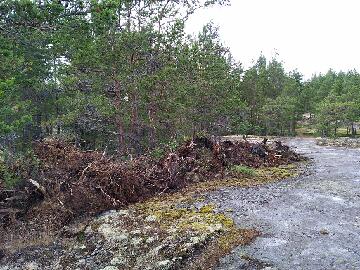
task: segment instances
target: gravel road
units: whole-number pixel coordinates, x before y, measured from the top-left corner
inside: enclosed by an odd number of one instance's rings
[[[309,172],[296,179],[291,179],[277,183],[264,186],[244,189],[236,188],[223,189],[208,195],[208,200],[214,202],[223,210],[233,209],[232,215],[239,227],[246,228],[255,228],[263,233],[251,245],[244,247],[239,247],[230,254],[221,260],[217,270],[244,269],[286,269],[297,270],[360,269],[360,149],[352,149],[316,146],[314,139],[304,139],[297,138],[284,140],[288,145],[312,159],[312,163],[309,167]]]

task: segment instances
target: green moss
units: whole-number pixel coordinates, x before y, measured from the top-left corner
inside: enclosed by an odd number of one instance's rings
[[[206,221],[204,222],[185,222],[179,225],[183,229],[192,229],[194,231],[198,231],[196,232],[202,233],[207,231],[209,227],[209,225]]]
[[[286,165],[278,167],[264,168],[263,168],[259,170],[259,174],[264,177],[275,179],[283,179],[297,176],[298,174],[296,170],[296,166],[292,164],[288,165]]]
[[[212,213],[214,210],[215,206],[213,204],[207,204],[209,205],[204,205],[202,208],[201,206],[200,213]]]
[[[217,218],[218,221],[226,227],[229,228],[233,226],[234,226],[234,222],[231,218],[226,216],[223,214],[218,214],[216,218]]]

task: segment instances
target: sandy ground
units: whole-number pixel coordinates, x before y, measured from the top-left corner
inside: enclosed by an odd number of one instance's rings
[[[222,259],[217,270],[244,269],[302,269],[306,270],[343,269],[360,269],[360,149],[352,149],[316,146],[314,140],[297,138],[284,141],[295,149],[312,159],[308,173],[296,179],[292,179],[264,186],[251,188],[234,188],[222,189],[208,195],[207,200],[215,203],[223,210],[233,209],[232,215],[239,227],[246,228],[254,228],[259,230],[263,233],[249,246],[237,248],[229,255]]]

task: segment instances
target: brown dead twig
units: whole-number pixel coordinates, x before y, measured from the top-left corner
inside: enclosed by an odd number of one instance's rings
[[[301,157],[280,143],[270,146],[265,142],[257,144],[251,143],[245,140],[238,142],[216,142],[204,137],[200,137],[188,141],[176,149],[176,151],[167,153],[163,158],[157,159],[153,158],[149,155],[140,157],[127,162],[116,160],[102,153],[94,151],[82,151],[71,145],[60,141],[50,140],[37,143],[33,149],[41,162],[39,179],[26,181],[27,185],[20,187],[6,198],[2,198],[0,193],[0,202],[6,204],[0,204],[0,209],[18,209],[11,217],[30,223],[39,225],[45,222],[50,222],[52,228],[60,228],[74,219],[86,215],[93,215],[106,210],[123,207],[129,204],[141,201],[156,195],[176,191],[192,183],[202,181],[208,181],[217,177],[223,177],[227,168],[236,165],[243,165],[252,167],[269,166],[276,166],[301,160]],[[4,214],[1,221],[3,226],[11,226],[12,220]],[[14,199],[14,194],[19,197]]]

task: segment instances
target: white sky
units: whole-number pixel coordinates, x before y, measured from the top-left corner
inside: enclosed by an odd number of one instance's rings
[[[199,11],[191,17],[187,25],[187,33],[194,33],[200,31],[203,25],[211,20],[220,27],[220,36],[226,46],[230,47],[231,51],[235,58],[243,64],[245,68],[249,67],[255,58],[256,60],[261,52],[269,59],[278,51],[279,59],[284,62],[285,68],[289,71],[297,68],[306,78],[310,78],[313,73],[325,73],[329,68],[346,71],[355,68],[360,72],[360,0],[231,0],[231,6],[223,7],[216,7]]]

